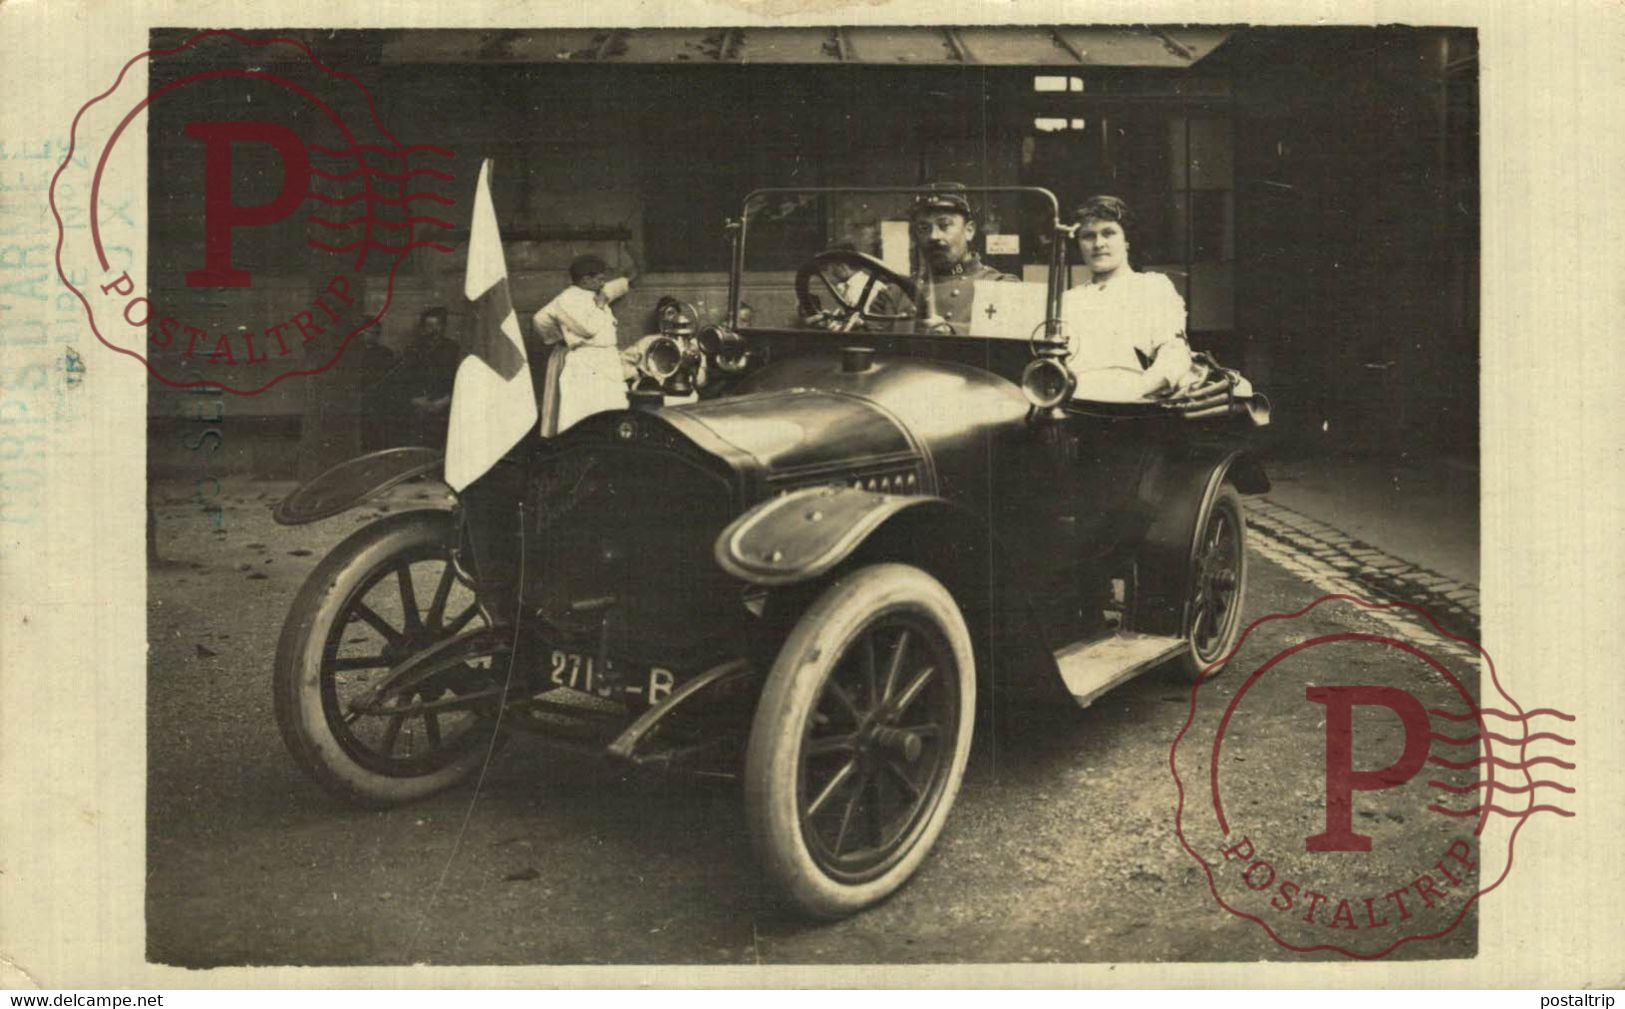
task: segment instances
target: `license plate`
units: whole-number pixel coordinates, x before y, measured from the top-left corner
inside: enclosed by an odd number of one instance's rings
[[[671,670],[656,666],[645,669],[617,665],[613,660],[601,665],[595,655],[554,648],[549,654],[549,681],[554,684],[603,697],[637,697],[651,706],[669,695],[675,683],[675,675]]]

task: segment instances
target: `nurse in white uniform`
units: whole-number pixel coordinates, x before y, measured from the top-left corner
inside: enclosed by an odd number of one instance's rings
[[[1076,214],[1078,245],[1091,280],[1067,291],[1062,299],[1062,316],[1075,348],[1070,364],[1078,377],[1080,397],[1090,388],[1117,390],[1103,399],[1160,398],[1179,393],[1202,378],[1185,338],[1185,303],[1164,274],[1136,272],[1129,264],[1127,226],[1132,217],[1127,206],[1117,197],[1098,196],[1090,198]]]
[[[541,412],[543,436],[550,437],[567,430],[584,417],[606,410],[626,408],[626,387],[617,340],[617,322],[611,304],[630,289],[629,278],[609,279],[610,267],[598,256],[583,255],[570,265],[571,285],[532,317],[537,333],[545,344],[558,345],[548,359]]]

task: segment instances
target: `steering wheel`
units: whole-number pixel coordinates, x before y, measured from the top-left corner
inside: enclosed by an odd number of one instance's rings
[[[818,324],[836,331],[850,331],[865,321],[893,322],[914,320],[918,300],[917,286],[913,279],[897,272],[875,257],[854,250],[831,249],[817,254],[800,267],[794,279],[798,313],[803,320],[818,320]],[[868,278],[855,303],[848,302],[827,275],[826,270],[837,263],[866,273]],[[895,287],[908,299],[910,312],[902,313],[868,311],[864,309],[880,285]],[[810,289],[814,275],[820,279],[839,307],[824,311]]]

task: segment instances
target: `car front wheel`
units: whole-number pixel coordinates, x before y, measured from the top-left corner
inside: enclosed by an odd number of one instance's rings
[[[753,722],[746,762],[746,812],[757,856],[768,879],[803,912],[826,919],[850,914],[890,895],[916,871],[940,834],[962,780],[971,746],[975,703],[975,672],[971,638],[959,609],[947,589],[928,573],[905,564],[878,564],[856,570],[833,583],[798,619],[771,668]]]
[[[438,511],[413,511],[371,523],[343,541],[315,569],[296,598],[279,641],[274,674],[274,708],[284,742],[298,763],[329,792],[364,806],[385,807],[418,799],[455,784],[477,771],[493,747],[495,697],[488,703],[474,696],[501,693],[489,646],[456,649],[453,639],[486,625],[472,590],[458,578],[450,555],[457,531],[451,514]],[[389,689],[392,671],[436,648],[441,650],[430,675],[416,677],[409,689]]]

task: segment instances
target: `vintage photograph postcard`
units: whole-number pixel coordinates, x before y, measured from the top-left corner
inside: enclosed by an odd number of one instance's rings
[[[1621,588],[1618,367],[1620,187],[1613,179],[1625,17],[1608,4],[1187,9],[1167,6],[772,9],[745,4],[603,11],[391,5],[231,12],[183,4],[3,6],[6,104],[0,163],[0,718],[0,973],[14,987],[591,986],[1588,987],[1620,985],[1621,686],[1610,661]]]

